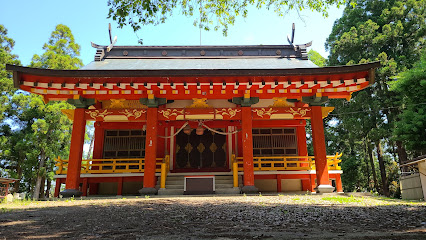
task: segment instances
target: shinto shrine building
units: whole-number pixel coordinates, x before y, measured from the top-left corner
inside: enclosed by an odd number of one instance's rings
[[[351,93],[362,90],[374,82],[374,73],[379,63],[370,63],[350,66],[318,67],[307,59],[306,45],[215,46],[107,46],[94,45],[97,49],[94,61],[80,70],[62,70],[40,69],[7,65],[7,69],[13,72],[15,87],[31,93],[42,95],[45,101],[67,101],[76,108],[63,111],[73,122],[69,160],[57,159],[56,192],[57,197],[62,183],[66,189],[60,193],[64,196],[83,196],[101,194],[144,194],[239,193],[297,191],[325,193],[334,191],[342,192],[340,160],[338,154],[327,155],[323,124],[323,120],[334,108],[324,105],[328,99],[339,98],[350,99]],[[94,143],[92,159],[82,159],[86,121],[94,121]],[[307,118],[311,121],[314,156],[308,156],[305,127]]]

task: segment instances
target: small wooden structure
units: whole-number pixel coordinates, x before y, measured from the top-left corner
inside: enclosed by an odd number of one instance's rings
[[[0,198],[5,198],[9,193],[9,186],[10,184],[16,182],[14,181],[19,181],[19,179],[7,178],[1,178],[0,176]]]
[[[422,155],[407,162],[401,165],[401,174],[400,179],[401,195],[402,199],[413,200],[418,200],[426,198],[426,155]]]

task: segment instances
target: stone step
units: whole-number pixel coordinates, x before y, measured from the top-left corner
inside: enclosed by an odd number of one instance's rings
[[[226,179],[227,180],[223,179],[215,179],[215,183],[218,184],[226,184],[230,183],[233,184],[233,179],[230,180]]]
[[[218,189],[229,188],[233,188],[233,183],[229,183],[231,184],[215,184],[215,188]]]
[[[184,194],[184,190],[182,189],[159,189],[158,191],[158,195],[182,195]]]
[[[166,179],[166,181],[170,179],[171,180],[182,180],[183,182],[184,177],[178,176],[168,176]]]
[[[184,189],[184,185],[183,184],[181,185],[166,185],[166,189],[182,189],[183,190]]]
[[[240,194],[240,188],[238,187],[234,188],[226,188],[216,189],[215,192],[217,194],[236,194],[234,195]]]
[[[232,175],[228,175],[222,176],[218,175],[214,177],[216,178],[214,179],[219,180],[227,180],[231,179],[232,181],[233,177]]]
[[[184,180],[166,180],[166,186],[169,185],[182,185],[184,184]]]

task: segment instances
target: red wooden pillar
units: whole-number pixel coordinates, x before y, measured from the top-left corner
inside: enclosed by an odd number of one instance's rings
[[[119,177],[118,179],[117,192],[117,196],[121,196],[122,195],[123,181],[123,177]]]
[[[251,107],[242,107],[242,145],[243,155],[244,185],[242,191],[245,193],[249,193],[258,192],[258,189],[254,185],[254,177],[253,154],[253,150],[252,127],[252,111]]]
[[[94,135],[93,157],[93,159],[102,159],[103,151],[104,133],[104,129],[99,122],[97,122],[93,125],[95,126]]]
[[[311,174],[310,177],[310,186],[309,191],[311,192],[315,192],[316,183],[315,182],[315,175]]]
[[[157,142],[157,133],[158,117],[157,112],[158,108],[152,107],[147,109],[146,135],[145,156],[145,164],[144,173],[143,188],[138,191],[142,194],[156,194],[157,190],[155,187],[156,183],[156,179],[155,175],[156,167]]]
[[[281,175],[277,174],[276,178],[277,182],[277,192],[279,192],[277,193],[282,192],[282,180]]]
[[[60,190],[61,186],[61,180],[62,179],[58,178],[57,177],[56,182],[54,196],[55,197],[59,197]]]
[[[311,116],[312,134],[314,151],[317,182],[317,186],[316,191],[319,193],[326,193],[333,192],[334,188],[330,185],[329,180],[328,166],[327,162],[324,129],[322,115],[322,111],[321,106],[312,106],[311,111],[312,115]]]
[[[86,123],[85,118],[85,108],[76,108],[74,111],[73,127],[72,132],[70,150],[68,165],[66,181],[66,188],[61,194],[62,196],[67,197],[71,197],[73,196],[78,197],[82,195],[82,192],[79,191],[79,184],[81,167],[81,163],[83,151],[84,138],[85,134],[85,127]]]
[[[336,190],[339,193],[343,193],[342,183],[341,176],[340,174],[335,174]]]
[[[306,133],[305,126],[300,126],[296,127],[297,140],[298,154],[300,156],[308,156],[307,143],[306,137]],[[305,161],[307,161],[304,159],[300,159]],[[305,166],[304,164],[303,166]]]
[[[87,178],[83,178],[82,191],[82,193],[83,191],[82,196],[87,196],[88,184],[88,180]]]
[[[301,126],[296,127],[297,141],[298,151],[298,155],[301,156],[308,156],[307,144],[306,135],[305,124],[304,124]],[[308,179],[302,179],[302,191],[306,191],[309,190],[309,186],[310,180]],[[306,167],[310,165],[306,163],[305,163],[301,163],[300,166],[302,167]],[[304,158],[298,160],[304,161],[307,161],[307,159],[302,159]],[[302,121],[306,123],[304,120],[300,120]]]
[[[104,134],[105,130],[101,122],[95,122],[94,127],[95,127],[94,134],[93,156],[92,158],[95,159],[102,159],[103,157],[103,152]],[[99,183],[89,183],[89,195],[94,195],[98,194],[98,187]],[[98,168],[100,167],[96,166],[91,167],[95,170],[100,169]],[[98,161],[94,163],[102,163]]]

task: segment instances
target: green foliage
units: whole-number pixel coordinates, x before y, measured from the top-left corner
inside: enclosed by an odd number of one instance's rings
[[[7,30],[4,26],[0,24],[0,93],[1,91],[0,100],[0,123],[4,117],[4,113],[8,106],[7,102],[10,95],[14,90],[13,86],[12,75],[11,73],[5,70],[5,65],[8,64],[20,65],[20,61],[19,61],[17,56],[11,53],[13,49],[15,43],[13,39],[9,38],[7,35]]]
[[[68,157],[71,131],[71,122],[65,115],[61,113],[61,109],[70,109],[74,108],[66,102],[51,102],[44,104],[42,96],[25,93],[21,91],[10,91],[10,95],[7,98],[7,109],[3,112],[5,119],[0,124],[0,142],[2,151],[0,153],[1,164],[8,172],[10,176],[21,179],[22,184],[15,185],[15,191],[25,191],[30,193],[36,190],[34,186],[40,187],[40,182],[49,181],[53,180],[54,159],[59,156],[64,159]],[[69,28],[64,25],[58,25],[53,32],[47,43],[42,47],[45,51],[41,56],[35,55],[34,56],[30,66],[34,67],[56,69],[76,69],[82,65],[82,61],[78,58],[80,46],[74,42],[74,38]],[[44,194],[44,188],[40,191]]]
[[[75,42],[74,37],[69,28],[65,25],[59,24],[52,33],[47,43],[44,44],[43,49],[46,51],[40,56],[36,54],[33,57],[31,62],[30,67],[42,68],[57,69],[77,69],[83,66],[82,60],[78,58],[80,49],[80,46]]]
[[[13,39],[9,38],[7,35],[7,30],[4,26],[0,24],[0,93],[1,91],[0,100],[0,177],[5,173],[5,162],[4,157],[11,154],[11,151],[7,148],[9,140],[7,136],[2,133],[3,126],[6,115],[6,112],[10,107],[9,99],[14,90],[13,85],[12,74],[5,70],[5,64],[11,64],[20,65],[20,61],[17,59],[18,57],[12,53],[13,48],[15,43]],[[6,131],[10,131],[10,128],[7,128]],[[17,141],[16,137],[13,141]],[[19,148],[23,147],[19,145]]]
[[[355,7],[349,4],[345,8],[343,16],[335,22],[331,33],[326,42],[326,46],[330,51],[328,65],[343,65],[379,61],[383,66],[376,71],[375,82],[372,86],[362,91],[353,93],[351,101],[337,100],[331,101],[331,105],[336,107],[328,122],[334,124],[327,124],[327,136],[329,140],[329,149],[344,151],[342,159],[343,177],[344,188],[350,190],[371,190],[372,174],[380,166],[380,175],[386,178],[382,180],[382,193],[388,194],[384,190],[386,185],[398,179],[394,166],[406,156],[403,144],[398,144],[399,140],[404,140],[405,146],[412,150],[417,148],[407,142],[409,138],[398,132],[408,126],[398,126],[398,120],[402,118],[400,106],[406,99],[397,91],[390,91],[388,84],[401,72],[411,68],[419,58],[421,50],[424,46],[426,33],[425,12],[426,0],[392,0],[388,1],[374,0],[357,0]],[[407,113],[407,117],[413,117],[416,125],[423,126],[423,134],[417,137],[424,137],[424,121],[420,124],[424,116],[424,112],[419,111],[415,118],[413,112]],[[419,83],[410,89],[410,93],[424,92]],[[375,152],[385,151],[373,159],[373,167],[369,160],[370,154],[377,155],[371,151],[376,147]],[[415,156],[415,150],[408,153]],[[395,188],[392,194],[397,194]]]
[[[311,49],[308,53],[308,59],[313,62],[313,63],[319,67],[323,67],[327,64],[326,63],[327,60],[317,52]]]
[[[347,2],[346,0],[298,0],[294,1],[290,0],[267,0],[229,1],[207,0],[202,1],[180,0],[166,0],[160,1],[138,0],[133,1],[121,0],[108,0],[109,11],[108,16],[118,23],[120,28],[128,24],[136,31],[146,25],[157,25],[165,22],[175,12],[194,19],[194,25],[207,31],[211,29],[217,30],[221,30],[224,35],[227,35],[229,25],[234,25],[237,16],[247,17],[249,7],[253,7],[257,9],[262,9],[273,10],[279,16],[283,16],[290,10],[300,11],[306,9],[322,13],[324,16],[328,16],[327,11],[330,6],[336,4],[339,6]]]
[[[322,198],[322,200],[335,202],[344,203],[352,203],[361,202],[361,200],[352,196],[348,197],[340,196],[333,196],[329,197],[326,197]]]
[[[401,113],[394,129],[394,133],[397,139],[403,141],[406,145],[408,150],[416,152],[418,155],[426,153],[426,50],[423,50],[420,61],[415,64],[413,68],[407,71],[400,73],[397,81],[391,83],[391,90],[392,90],[402,95],[402,102],[404,107]]]

